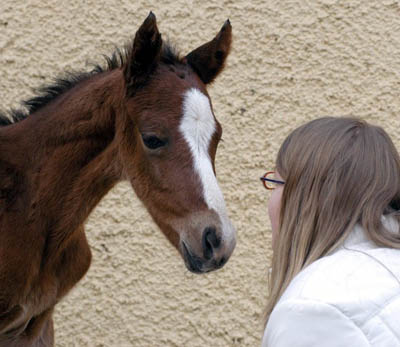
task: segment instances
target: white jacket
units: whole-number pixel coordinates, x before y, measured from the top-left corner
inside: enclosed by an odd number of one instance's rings
[[[310,265],[295,277],[273,310],[264,333],[262,347],[400,347],[400,250],[380,248],[368,240],[362,228],[357,226],[340,248]],[[398,226],[393,219],[384,218],[384,223],[389,230],[399,233]]]

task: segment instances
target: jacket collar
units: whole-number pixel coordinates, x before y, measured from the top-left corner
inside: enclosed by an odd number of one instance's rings
[[[369,239],[365,231],[361,225],[357,224],[353,230],[340,246],[329,254],[333,254],[341,250],[346,249],[357,249],[364,250],[378,248],[378,247],[374,242]],[[395,233],[399,233],[399,225],[395,218],[389,215],[383,215],[381,218],[383,226],[389,231]]]
[[[336,253],[342,250],[353,251],[363,254],[373,259],[387,270],[400,285],[400,249],[396,249],[381,247],[377,245],[369,239],[364,230],[358,223],[355,228],[345,240],[342,245],[328,255]],[[388,216],[382,216],[382,222],[385,228],[390,232],[399,234],[399,224],[394,217],[386,215]]]

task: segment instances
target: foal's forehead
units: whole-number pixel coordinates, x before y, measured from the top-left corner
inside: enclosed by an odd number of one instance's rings
[[[158,72],[151,84],[150,88],[163,100],[167,100],[172,104],[182,103],[188,91],[195,89],[206,98],[209,99],[206,87],[199,77],[190,66],[182,64],[169,65],[165,64],[161,64],[158,68]]]
[[[187,89],[184,94],[182,110],[182,118],[180,124],[180,129],[191,148],[197,152],[200,151],[207,151],[212,137],[217,130],[217,125],[212,110],[209,97],[196,88]]]
[[[181,129],[184,125],[187,129],[191,128],[193,133],[195,131],[197,137],[204,137],[208,139],[217,131],[219,131],[219,125],[214,116],[210,100],[208,96],[200,90],[196,88],[189,88],[184,92],[182,110]]]
[[[210,101],[208,96],[198,89],[193,87],[188,89],[184,92],[183,105],[183,115],[188,118],[196,122],[203,123],[214,123],[214,117],[211,106]]]

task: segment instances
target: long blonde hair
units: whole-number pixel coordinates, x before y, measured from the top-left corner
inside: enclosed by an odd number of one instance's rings
[[[400,208],[400,157],[390,138],[382,128],[370,125],[363,120],[352,118],[335,118],[329,117],[312,121],[298,128],[287,137],[279,151],[276,164],[276,168],[285,182],[281,203],[279,230],[275,240],[271,272],[269,282],[270,296],[266,311],[266,321],[284,291],[295,276],[308,265],[338,247],[358,223],[362,225],[370,239],[377,244],[385,247],[400,248],[400,234],[391,233],[384,228],[381,221],[382,215],[392,214],[400,222],[399,212]]]

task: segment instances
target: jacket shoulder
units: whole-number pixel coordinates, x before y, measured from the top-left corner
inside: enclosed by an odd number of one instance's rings
[[[324,303],[307,299],[290,299],[278,304],[271,314],[264,337],[262,347],[277,347],[344,347],[353,346],[364,347],[371,346],[363,331],[350,319],[334,306]]]
[[[349,346],[350,340],[352,346],[400,347],[400,298],[400,251],[392,249],[378,249],[356,249],[350,250],[344,249],[336,252],[317,261],[306,268],[295,277],[272,312],[264,335],[263,346],[274,347],[306,347]]]
[[[358,325],[360,326],[377,314],[386,306],[400,299],[400,250],[384,248],[366,249],[342,249],[313,263],[295,277],[281,298],[280,303],[289,300],[311,300],[332,305],[343,312]],[[400,317],[400,306],[396,316]]]

